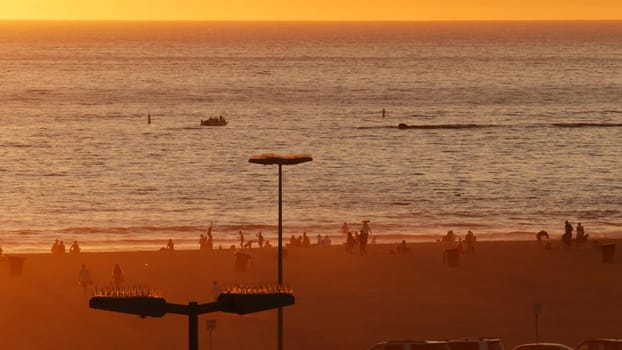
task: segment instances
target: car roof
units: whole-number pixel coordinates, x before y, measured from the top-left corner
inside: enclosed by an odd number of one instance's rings
[[[387,341],[383,341],[376,344],[387,344],[402,343],[429,344],[443,344],[447,343],[446,341],[442,340],[391,340]]]
[[[539,342],[541,343],[533,343],[521,344],[513,348],[513,350],[520,348],[527,347],[556,347],[564,349],[572,349],[572,348],[564,344],[556,343],[545,343]]]
[[[599,338],[595,339],[590,339],[583,341],[586,342],[600,342],[598,341],[607,342],[622,342],[622,339],[610,338]]]
[[[500,339],[499,338],[487,337],[460,337],[462,338],[457,338],[449,339],[448,342],[466,342],[485,341],[500,341]]]

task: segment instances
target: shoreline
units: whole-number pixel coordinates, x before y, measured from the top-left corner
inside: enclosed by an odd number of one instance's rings
[[[99,253],[106,252],[128,252],[135,251],[140,252],[157,251],[166,246],[166,242],[170,237],[174,241],[176,250],[190,251],[199,249],[199,235],[205,231],[197,231],[196,236],[189,237],[187,233],[182,236],[173,234],[156,238],[129,240],[122,234],[116,239],[109,238],[105,240],[86,236],[67,235],[65,239],[60,235],[45,235],[46,243],[42,245],[40,238],[35,241],[32,236],[28,239],[26,244],[14,244],[15,239],[4,237],[0,242],[0,246],[6,254],[49,254],[51,246],[55,239],[64,240],[68,255],[69,248],[73,240],[77,240],[83,252]],[[403,240],[409,243],[439,243],[443,234],[412,234],[394,233],[392,234],[371,234],[370,239],[370,244],[397,244]],[[535,241],[536,232],[518,231],[511,231],[503,233],[479,233],[475,232],[478,242],[524,242]],[[224,250],[229,250],[232,245],[239,249],[239,240],[236,233],[230,232],[225,234],[229,237],[222,240],[222,232],[216,232],[214,242],[214,250],[219,250],[219,246]],[[622,232],[613,231],[605,234],[588,233],[591,240],[613,240],[622,239]],[[319,234],[323,237],[328,236],[331,240],[333,246],[337,245],[342,246],[345,242],[345,236],[339,232],[332,234]],[[258,247],[255,234],[245,232],[246,240],[253,240],[253,248]],[[276,235],[268,233],[263,235],[271,242],[272,246],[276,247]],[[556,234],[549,231],[550,241],[559,241],[562,233]],[[284,234],[282,246],[286,247],[289,242],[291,235]],[[309,234],[312,246],[317,240],[317,234]],[[456,236],[456,242],[465,235],[458,232]],[[296,237],[302,233],[296,233]]]

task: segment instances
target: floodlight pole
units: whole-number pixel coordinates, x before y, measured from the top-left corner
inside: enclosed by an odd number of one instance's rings
[[[282,246],[282,188],[282,164],[278,164],[278,226],[278,285],[282,287],[283,281],[283,265],[282,261],[283,257]],[[279,315],[281,312],[282,308],[279,308]],[[279,349],[283,349],[280,346]]]
[[[198,337],[198,302],[190,302],[188,305],[188,316],[189,324],[188,322],[189,332],[189,350],[198,350],[198,342],[199,344]]]
[[[283,270],[282,223],[282,165],[294,165],[314,160],[308,155],[287,155],[283,156],[271,154],[250,157],[249,162],[258,164],[269,165],[278,164],[278,269],[278,285],[282,287],[283,281]],[[278,307],[277,328],[277,350],[283,350],[283,312],[282,307]]]

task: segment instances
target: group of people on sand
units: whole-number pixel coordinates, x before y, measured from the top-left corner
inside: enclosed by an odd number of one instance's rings
[[[464,240],[456,235],[453,230],[449,230],[441,239],[442,242],[452,242],[450,243],[456,242],[456,239],[458,239],[458,244],[457,242],[456,248],[459,253],[470,253],[475,251],[475,247],[476,237],[474,233],[470,230],[468,230],[466,236],[465,234]]]
[[[307,248],[311,247],[311,244],[310,239],[306,233],[307,232],[303,232],[303,234],[297,237],[293,234],[290,238],[289,247],[298,248]]]
[[[571,223],[567,219],[565,222],[564,233],[561,238],[564,244],[569,247],[572,245],[573,239],[573,231],[575,230]],[[579,222],[576,228],[576,234],[575,241],[578,243],[586,242],[588,239],[588,235],[585,233],[583,225]]]
[[[567,219],[564,224],[564,234],[562,234],[561,239],[562,243],[567,247],[572,247],[573,242],[578,243],[583,243],[588,241],[589,235],[585,233],[585,229],[581,222],[577,223],[576,231],[576,235],[573,239],[573,232],[575,232],[575,228]],[[542,230],[536,233],[536,238],[538,242],[538,246],[542,246],[542,241],[546,239],[547,240],[549,239],[549,235],[547,231]],[[551,249],[551,243],[548,241],[545,245],[545,249]]]
[[[240,243],[240,247],[243,248],[252,248],[252,244],[256,242],[259,246],[261,248],[271,248],[272,246],[270,242],[264,238],[263,234],[264,233],[260,232],[255,235],[257,239],[258,240],[246,240],[245,237],[244,233],[240,230],[238,234],[239,235]]]
[[[346,252],[352,255],[357,246],[359,249],[360,255],[367,255],[367,247],[371,230],[369,226],[369,220],[364,220],[366,221],[362,221],[362,225],[360,231],[350,231],[349,225],[345,221],[341,228],[341,232],[346,235],[346,239],[345,246]]]
[[[60,240],[56,239],[51,248],[51,253],[56,254],[62,254],[66,253],[66,248],[63,240]],[[75,254],[80,253],[81,249],[77,241],[75,239],[69,249],[69,252]]]

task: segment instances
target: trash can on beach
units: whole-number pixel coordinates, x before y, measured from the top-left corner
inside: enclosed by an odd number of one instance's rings
[[[21,257],[13,256],[8,256],[9,268],[9,275],[14,277],[18,277],[22,275],[23,270],[23,266],[25,258]]]
[[[235,256],[235,272],[246,272],[251,266],[251,256],[247,254],[241,253],[236,253]]]
[[[612,263],[614,262],[615,244],[604,244],[606,245],[601,245],[602,261],[602,263]]]
[[[449,266],[450,267],[455,267],[459,266],[459,257],[460,253],[458,249],[454,248],[455,249],[446,249],[444,253],[443,260],[443,262]]]

